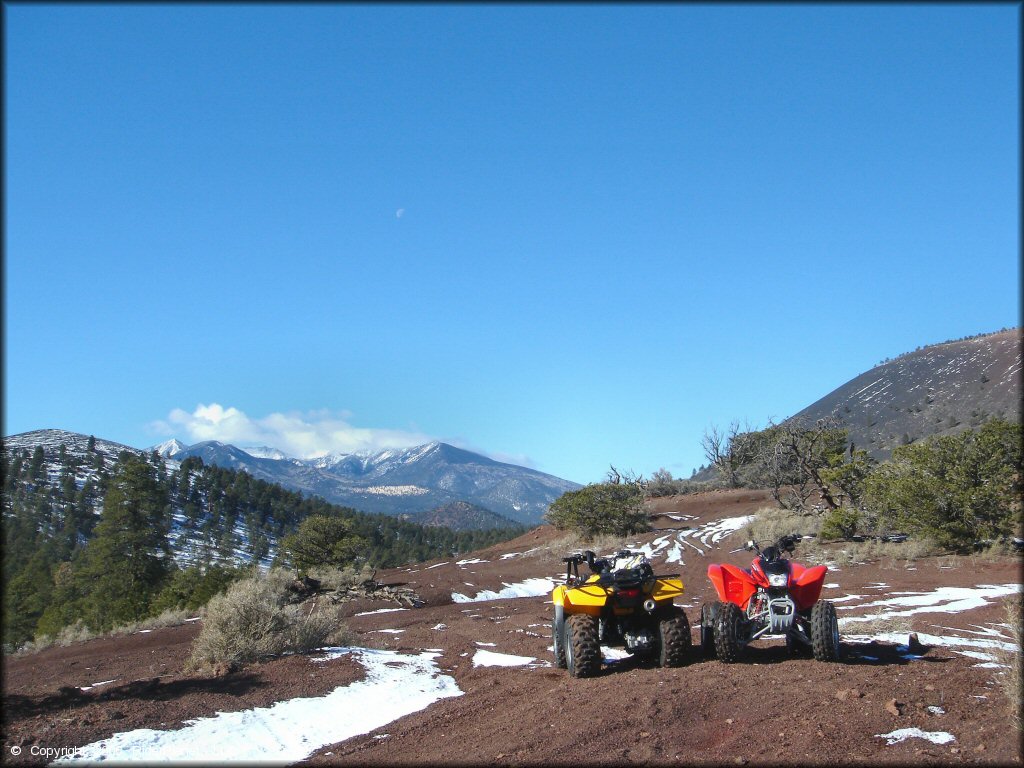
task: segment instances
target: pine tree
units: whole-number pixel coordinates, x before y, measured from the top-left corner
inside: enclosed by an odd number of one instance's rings
[[[29,476],[32,481],[37,481],[43,478],[43,467],[45,456],[42,446],[37,445],[34,450],[29,470]]]
[[[145,615],[151,598],[161,589],[169,571],[171,561],[167,540],[170,519],[166,488],[159,483],[154,467],[140,459],[122,457],[119,469],[112,479],[104,501],[103,510],[93,538],[85,548],[84,562],[74,579],[84,596],[81,603],[83,621],[96,630],[108,629],[118,623],[135,620]]]
[[[316,515],[307,518],[300,524],[296,532],[284,538],[281,542],[279,554],[297,570],[303,571],[312,567],[334,567],[339,568],[352,564],[365,546],[366,541],[353,533],[350,523],[343,518]]]

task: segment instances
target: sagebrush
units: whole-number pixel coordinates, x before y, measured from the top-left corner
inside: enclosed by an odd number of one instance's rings
[[[329,644],[346,644],[350,636],[341,619],[341,608],[324,598],[315,599],[306,604],[290,604],[288,586],[293,580],[292,575],[280,569],[271,569],[267,574],[255,576],[235,583],[226,593],[216,596],[208,602],[203,627],[194,643],[188,665],[190,669],[220,664],[237,665],[277,656],[287,652],[305,652]]]

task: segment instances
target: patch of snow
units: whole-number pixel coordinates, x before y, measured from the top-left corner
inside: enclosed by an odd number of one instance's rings
[[[464,566],[469,564],[482,563],[490,562],[489,561],[477,558],[468,559],[457,561],[456,565],[460,566]]]
[[[415,496],[424,495],[430,493],[429,489],[413,485],[397,485],[395,486],[370,486],[358,488],[359,492],[377,495],[390,496]]]
[[[927,707],[927,711],[931,714],[936,715],[940,715],[945,714],[945,710],[941,707],[932,705]]]
[[[447,626],[443,623],[440,623],[431,628],[434,630],[441,631],[447,630]]]
[[[991,654],[978,651],[973,651],[968,650],[964,651],[957,651],[955,652],[966,657],[984,661],[995,661],[995,657]]]
[[[528,665],[535,661],[536,657],[521,656],[494,652],[482,649],[478,649],[475,653],[473,659],[473,666],[498,666],[507,667]]]
[[[325,696],[285,700],[272,705],[236,712],[221,712],[214,716],[187,721],[185,728],[165,731],[142,729],[114,734],[110,737],[78,748],[73,755],[57,760],[58,764],[79,762],[116,761],[203,763],[230,762],[285,765],[304,760],[321,747],[369,732],[408,714],[419,711],[440,699],[463,695],[454,678],[441,673],[434,661],[438,654],[405,655],[383,650],[337,648],[329,649],[324,661],[349,653],[366,668],[366,679],[336,689]]]
[[[430,566],[429,566],[424,570],[427,570],[442,566],[450,563],[450,561],[446,561]]]
[[[938,745],[945,744],[956,740],[954,736],[947,732],[936,731],[934,732],[927,732],[915,727],[899,729],[886,734],[876,734],[876,737],[885,738],[889,745],[899,743],[909,738],[921,738]]]
[[[457,603],[477,602],[510,598],[545,596],[554,589],[555,581],[550,578],[531,578],[521,582],[512,584],[504,583],[504,587],[500,591],[484,590],[472,597],[459,593],[452,593],[452,602]]]
[[[837,583],[829,583],[823,585],[823,588],[838,588],[841,586]]]
[[[385,608],[372,611],[362,612],[354,614],[356,616],[363,616],[370,615],[393,612],[410,610],[407,608],[403,608]]]
[[[682,553],[682,548],[679,542],[676,542],[671,549],[666,557],[666,563],[676,563],[683,564]]]
[[[475,644],[479,646],[494,647],[496,647],[496,643],[492,643],[479,641],[475,641]]]
[[[109,680],[103,681],[91,684],[91,685],[79,688],[79,690],[83,691],[87,691],[100,686],[106,685],[110,683],[115,682],[117,678]]]
[[[999,649],[1014,652],[1020,652],[1020,648],[1016,644],[991,639],[969,638],[950,636],[936,636],[921,632],[917,632],[919,643],[928,646],[981,648]],[[894,643],[898,645],[907,646],[907,633],[880,633],[873,635],[843,634],[842,640],[854,643],[866,643],[874,641]]]
[[[519,556],[524,556],[537,551],[542,547],[535,547],[528,550],[521,552],[517,552],[507,553],[501,556],[502,560],[508,559]]]
[[[404,629],[380,629],[378,630],[370,630],[373,632],[393,634],[399,634],[404,632]]]
[[[947,627],[933,624],[936,628],[949,630],[955,632],[959,632],[993,638],[998,638],[1004,640],[1010,640],[1011,638],[1004,630],[1008,630],[1011,628],[1006,624],[998,624],[986,627],[972,624],[975,630]]]
[[[840,620],[840,624],[883,618],[906,616],[922,613],[957,613],[985,606],[992,600],[1021,591],[1022,584],[1006,584],[1002,585],[981,585],[977,587],[940,587],[932,592],[924,593],[901,593],[909,596],[885,599],[859,605],[857,609],[876,607],[908,607],[904,610],[896,610],[882,611],[875,615],[867,616],[846,617]]]
[[[754,518],[753,514],[735,517],[720,519],[683,533],[688,534],[699,540],[708,547],[716,543],[726,536],[740,529]]]

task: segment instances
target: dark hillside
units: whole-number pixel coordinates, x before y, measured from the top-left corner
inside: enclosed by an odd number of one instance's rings
[[[857,447],[864,448],[877,460],[888,458],[893,448],[928,436],[949,434],[976,427],[990,417],[999,416],[1014,421],[1020,419],[1022,350],[1020,328],[992,334],[925,347],[879,365],[853,379],[793,416],[813,423],[818,418],[834,415],[840,418]]]
[[[456,530],[484,530],[504,528],[525,528],[519,523],[511,519],[493,512],[483,507],[463,501],[456,501],[427,511],[409,515],[402,515],[403,519],[425,526],[441,526]]]

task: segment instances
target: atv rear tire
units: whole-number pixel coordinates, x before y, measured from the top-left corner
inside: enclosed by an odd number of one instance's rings
[[[680,667],[687,661],[692,645],[692,641],[689,622],[684,610],[674,606],[660,614],[659,626],[660,646],[659,663],[660,667]]]
[[[594,676],[600,671],[602,659],[598,636],[598,621],[596,617],[584,614],[574,614],[567,618],[565,624],[565,640],[564,644],[567,668],[571,676],[580,678]]]
[[[719,603],[712,604],[703,604],[701,608],[700,627],[700,646],[702,654],[704,658],[714,658],[716,654],[715,649],[715,623],[720,607]]]
[[[840,641],[836,611],[834,605],[828,601],[820,601],[813,606],[811,613],[811,635],[814,658],[819,661],[837,661],[840,656]]]
[[[724,601],[720,606],[715,626],[714,639],[716,652],[719,659],[726,663],[732,663],[739,660],[747,642],[747,635],[746,618],[736,604]]]

